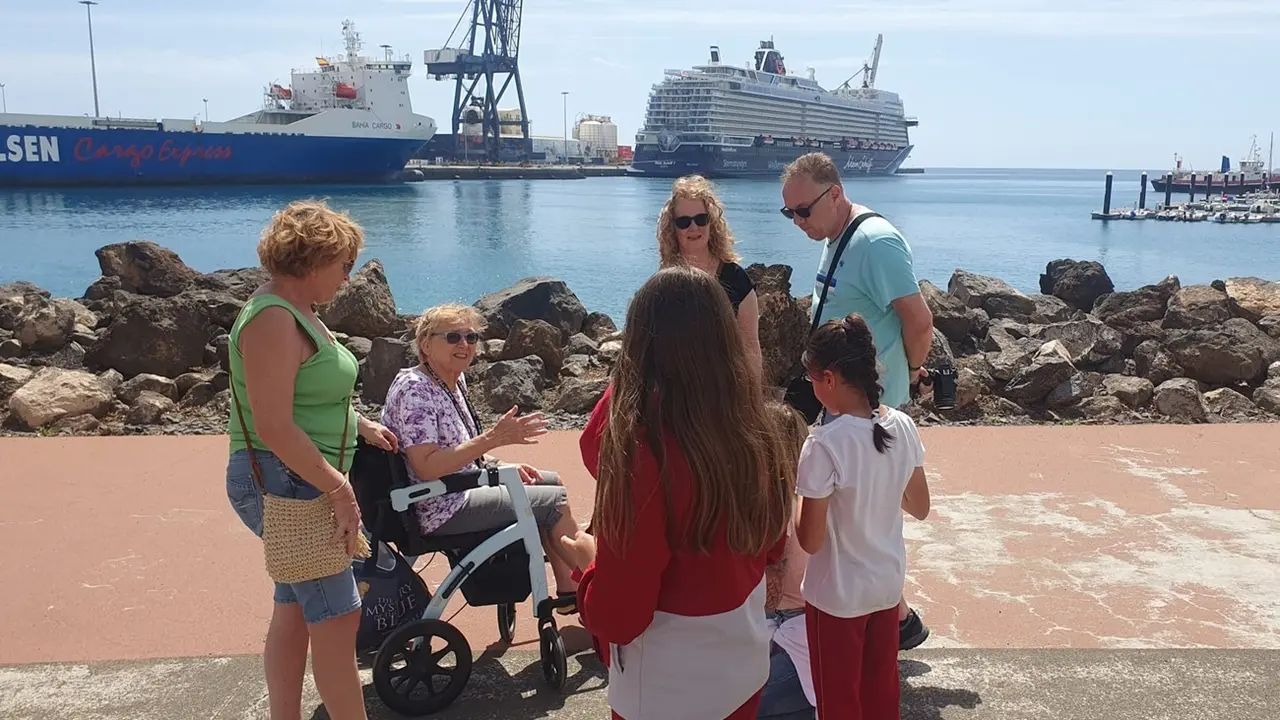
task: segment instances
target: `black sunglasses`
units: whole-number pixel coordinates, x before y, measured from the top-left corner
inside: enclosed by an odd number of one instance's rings
[[[794,208],[783,207],[779,210],[786,218],[791,219],[795,216],[803,218],[808,218],[811,213],[811,208],[819,202],[830,190],[835,185],[831,185],[816,198],[808,204]]]
[[[465,340],[468,345],[473,345],[477,344],[480,338],[479,334],[475,332],[464,333],[455,331],[444,333],[433,333],[434,336],[443,336],[448,344],[457,345],[461,343]]]
[[[701,227],[706,226],[709,220],[708,213],[701,213],[693,216],[678,216],[673,221],[676,227],[680,229],[687,229],[691,224],[695,224]]]

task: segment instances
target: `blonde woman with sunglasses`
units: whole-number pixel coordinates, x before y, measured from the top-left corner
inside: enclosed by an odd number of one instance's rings
[[[734,250],[734,238],[724,217],[724,208],[711,183],[702,176],[690,175],[678,179],[673,185],[672,192],[659,215],[657,233],[662,268],[680,264],[700,269],[717,279],[727,294],[741,330],[749,363],[758,379],[762,373],[762,353],[759,338],[759,305],[753,282],[739,263],[740,257]]]

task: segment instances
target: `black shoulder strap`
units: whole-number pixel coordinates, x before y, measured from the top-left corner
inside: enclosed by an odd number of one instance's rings
[[[814,309],[811,325],[810,334],[816,330],[821,321],[821,315],[827,295],[840,259],[847,245],[862,222],[869,218],[882,216],[874,212],[868,212],[854,218],[839,240],[832,258],[826,269],[823,285],[817,305]]]

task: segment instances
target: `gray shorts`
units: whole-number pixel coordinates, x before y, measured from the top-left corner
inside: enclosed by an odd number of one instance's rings
[[[445,522],[433,531],[431,535],[456,535],[504,528],[517,521],[508,488],[499,486],[476,488],[467,491],[464,502]],[[537,524],[540,529],[546,530],[558,523],[568,502],[566,489],[555,481],[549,482],[545,479],[536,484],[524,486]]]

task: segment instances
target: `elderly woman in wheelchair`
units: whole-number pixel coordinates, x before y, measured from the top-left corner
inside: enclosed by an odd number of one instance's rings
[[[532,594],[539,623],[544,673],[551,684],[561,687],[566,670],[564,649],[551,613],[569,614],[575,611],[577,587],[562,539],[576,540],[580,531],[557,475],[525,465],[502,465],[487,454],[503,446],[535,444],[546,431],[546,421],[540,414],[518,415],[514,406],[489,429],[483,429],[468,399],[464,373],[474,359],[485,324],[475,307],[447,304],[427,309],[417,323],[415,342],[420,364],[400,371],[390,387],[381,420],[398,437],[401,454],[392,460],[390,505],[401,517],[416,517],[417,525],[399,548],[407,556],[444,551],[453,567],[418,623],[408,624],[386,639],[375,665],[375,686],[389,707],[408,714],[438,710],[458,695],[469,674],[471,656],[465,640],[456,629],[438,619],[448,598],[459,586],[471,605],[497,605],[501,636],[509,643],[514,635],[515,604]],[[419,646],[433,635],[443,639],[456,655],[457,671],[434,671],[435,657],[446,651],[429,649],[416,667],[414,657]],[[445,688],[428,687],[427,697],[416,702],[408,697],[422,682],[432,684],[435,673],[451,678]],[[551,563],[557,598],[549,597],[544,563]]]

